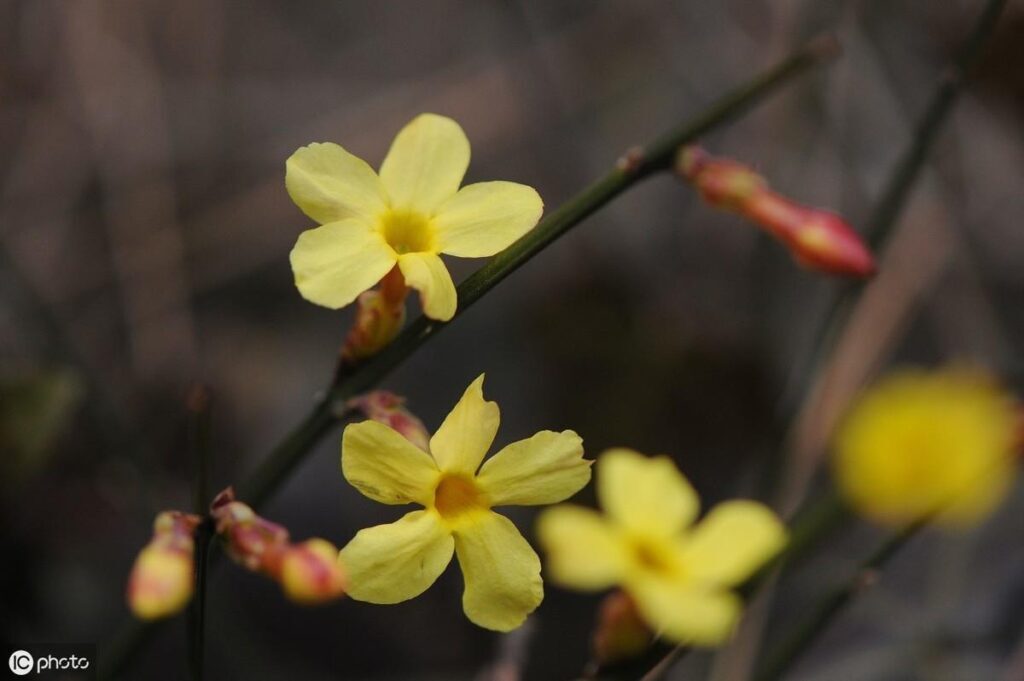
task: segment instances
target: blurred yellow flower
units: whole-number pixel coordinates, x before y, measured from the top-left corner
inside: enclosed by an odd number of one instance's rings
[[[905,370],[883,379],[856,403],[836,434],[834,467],[838,483],[848,500],[862,513],[878,521],[896,526],[936,513],[936,521],[952,527],[980,522],[1004,498],[1015,475],[1014,451],[1017,423],[1014,402],[987,373],[960,367],[937,371]]]
[[[398,133],[377,174],[366,163],[333,143],[317,143],[298,149],[286,162],[286,187],[291,198],[304,213],[322,226],[301,233],[290,257],[297,288],[306,300],[334,309],[350,304],[362,292],[372,287],[397,264],[408,286],[418,289],[426,316],[447,322],[454,315],[457,302],[454,284],[439,254],[467,257],[487,257],[502,251],[536,225],[544,207],[534,188],[511,182],[499,181],[476,183],[459,188],[470,160],[470,145],[461,127],[452,119],[432,114],[421,114]]]
[[[681,644],[711,646],[723,642],[731,634],[742,608],[740,598],[729,589],[752,574],[779,551],[786,541],[786,530],[771,510],[754,501],[734,500],[715,506],[697,526],[692,526],[699,512],[699,496],[668,457],[649,458],[631,450],[617,449],[606,451],[598,460],[597,495],[606,515],[579,506],[563,505],[544,511],[539,519],[538,536],[548,555],[548,567],[553,581],[580,590],[600,590],[619,584],[633,599],[642,617],[663,636]]]
[[[439,577],[456,553],[464,578],[463,608],[468,618],[479,626],[504,632],[518,627],[544,598],[537,555],[509,519],[492,511],[494,506],[550,504],[571,496],[589,482],[591,462],[583,459],[582,439],[572,431],[542,431],[525,440],[512,443],[480,465],[495,436],[500,421],[498,404],[483,400],[483,375],[475,380],[430,440],[429,454],[383,423],[367,421],[347,426],[343,437],[341,463],[345,478],[367,497],[386,504],[418,503],[426,508],[408,513],[395,523],[363,529],[340,553],[350,579],[348,594],[356,600],[385,604],[401,602],[420,595]]]

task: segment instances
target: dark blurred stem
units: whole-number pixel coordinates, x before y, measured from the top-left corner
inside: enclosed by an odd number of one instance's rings
[[[208,563],[207,558],[212,532],[211,522],[208,517],[210,469],[212,458],[210,393],[205,386],[195,385],[187,398],[189,448],[195,465],[195,476],[193,494],[193,512],[204,519],[197,529],[195,535],[195,593],[188,610],[188,653],[190,674],[193,681],[202,681],[204,676],[205,624],[205,601]]]
[[[922,116],[917,122],[912,139],[895,166],[884,189],[867,221],[865,235],[872,250],[877,253],[884,249],[891,237],[903,209],[952,108],[962,93],[964,85],[993,33],[999,17],[1006,4],[1006,0],[988,0],[971,32],[933,94]],[[812,359],[809,365],[811,381],[794,381],[794,390],[783,402],[788,407],[784,413],[791,416],[807,394],[806,386],[813,383],[827,360],[830,350],[841,335],[846,322],[866,283],[855,281],[846,284],[835,299],[820,325],[810,352]]]
[[[609,172],[546,217],[532,231],[459,284],[457,317],[504,279],[561,236],[642,179],[671,167],[678,148],[735,119],[797,76],[835,56],[839,50],[835,37],[828,35],[814,40],[777,65],[728,93],[695,117],[657,139],[646,147],[629,153]],[[373,387],[446,324],[421,317],[406,328],[391,345],[331,386],[328,392],[246,480],[237,486],[238,497],[257,508],[287,477],[294,468],[345,413],[344,404],[348,399]],[[151,625],[133,622],[120,630],[101,661],[100,678],[110,678],[116,675],[147,637]]]
[[[767,658],[754,674],[752,681],[774,681],[780,678],[789,668],[827,628],[830,623],[854,597],[873,584],[877,577],[877,571],[913,537],[927,523],[922,520],[889,537],[866,558],[846,581],[825,595],[814,609]]]

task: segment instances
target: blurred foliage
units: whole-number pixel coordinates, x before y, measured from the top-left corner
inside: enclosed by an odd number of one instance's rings
[[[65,432],[84,396],[82,382],[72,370],[59,368],[41,368],[11,372],[0,376],[0,453],[0,469],[3,473],[2,479],[5,486],[16,485],[42,469],[48,461],[61,434]]]

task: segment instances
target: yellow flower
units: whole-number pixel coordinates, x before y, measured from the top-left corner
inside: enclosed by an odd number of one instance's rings
[[[856,403],[837,433],[834,466],[839,486],[851,503],[862,513],[885,524],[902,525],[936,512],[936,521],[949,526],[964,526],[979,522],[1005,497],[1015,474],[1014,450],[1017,424],[1013,400],[984,372],[962,368],[953,368],[939,371],[905,370],[883,379]]]
[[[381,166],[379,175],[366,163],[333,143],[319,143],[300,148],[286,162],[286,188],[299,209],[322,226],[302,233],[290,255],[297,288],[307,300],[336,310],[352,302],[359,294],[375,285],[397,264],[407,284],[419,291],[425,315],[445,322],[453,317],[457,304],[455,286],[439,254],[467,257],[487,257],[502,251],[536,225],[544,207],[536,190],[522,184],[500,181],[476,183],[459,188],[470,160],[470,145],[460,126],[454,120],[433,114],[421,114],[399,132]]]
[[[348,426],[343,437],[341,463],[345,478],[367,497],[385,504],[419,504],[426,508],[408,513],[395,523],[362,529],[339,554],[349,576],[348,594],[355,600],[386,604],[408,600],[424,592],[440,575],[456,553],[464,578],[463,608],[468,618],[479,626],[504,632],[518,627],[544,598],[537,555],[509,519],[491,510],[496,506],[550,504],[571,496],[590,480],[590,462],[583,459],[582,439],[572,431],[542,431],[525,440],[512,443],[480,465],[495,436],[500,421],[498,404],[483,400],[483,375],[474,381],[431,439],[429,455],[387,425],[371,420]]]
[[[711,646],[722,642],[731,634],[742,608],[740,598],[729,590],[754,572],[782,548],[786,540],[786,531],[774,514],[760,503],[738,499],[715,506],[700,523],[691,528],[699,512],[699,497],[668,457],[649,458],[628,449],[613,449],[603,454],[598,461],[597,495],[606,515],[579,506],[563,505],[544,511],[538,522],[538,536],[548,555],[548,571],[557,583],[583,590],[601,590],[618,584],[633,598],[641,615],[663,636],[681,644]]]

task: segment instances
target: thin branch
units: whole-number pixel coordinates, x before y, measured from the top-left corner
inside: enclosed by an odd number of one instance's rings
[[[889,537],[866,559],[862,562],[850,577],[823,597],[817,606],[767,658],[764,664],[759,666],[753,677],[753,681],[774,681],[782,676],[789,668],[826,629],[831,622],[853,598],[875,583],[878,571],[886,564],[888,560],[912,539],[928,521],[920,521]]]
[[[677,149],[714,129],[732,121],[800,74],[838,54],[838,42],[829,35],[814,40],[777,65],[730,92],[692,119],[665,134],[643,149],[628,154],[609,172],[546,217],[532,231],[459,284],[457,317],[513,272],[565,233],[644,178],[670,168]],[[268,456],[249,478],[237,486],[239,497],[256,508],[269,497],[320,439],[345,415],[344,403],[349,398],[373,387],[446,324],[420,317],[383,351],[356,368],[327,392],[304,418]],[[101,659],[99,677],[113,678],[148,637],[154,625],[131,622],[119,631]]]
[[[188,612],[189,644],[188,655],[192,681],[202,681],[204,676],[205,640],[205,602],[210,542],[213,534],[209,516],[209,481],[212,458],[210,392],[205,386],[195,385],[187,398],[189,447],[195,467],[193,512],[205,519],[196,530],[194,538],[195,546],[194,571],[195,575],[195,593]]]

